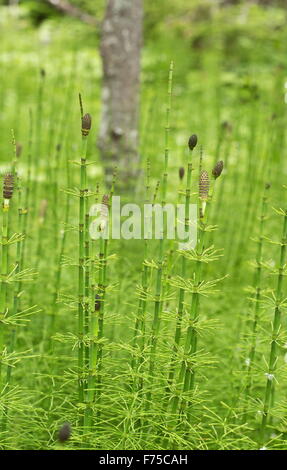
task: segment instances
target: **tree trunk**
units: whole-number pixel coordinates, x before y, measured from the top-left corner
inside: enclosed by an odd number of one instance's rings
[[[116,165],[118,169],[118,182],[127,188],[132,186],[139,170],[138,135],[139,113],[140,63],[140,54],[142,42],[142,23],[143,11],[142,0],[108,0],[105,18],[102,26],[101,45],[101,52],[103,64],[102,103],[102,113],[99,137],[99,146],[106,175],[107,184],[111,184],[111,176]]]

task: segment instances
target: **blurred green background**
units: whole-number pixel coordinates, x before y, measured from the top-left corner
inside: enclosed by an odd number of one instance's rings
[[[191,130],[196,131],[200,136],[207,153],[214,152],[217,145],[215,137],[221,122],[229,119],[234,111],[234,99],[246,103],[250,98],[256,101],[263,97],[266,103],[271,95],[263,96],[274,88],[277,75],[281,77],[286,68],[287,10],[284,1],[266,1],[170,0],[160,1],[144,0],[144,44],[142,58],[142,87],[141,142],[146,141],[146,135],[150,133],[151,121],[157,122],[157,132],[163,124],[166,95],[166,79],[170,59],[175,61],[174,100],[172,119],[173,136],[179,144]],[[49,96],[49,85],[53,90],[53,96],[48,99],[56,101],[60,108],[64,95],[63,90],[72,74],[76,91],[82,92],[97,125],[100,109],[100,93],[101,63],[99,55],[99,30],[59,12],[44,0],[0,1],[0,16],[1,38],[0,50],[1,80],[0,98],[3,111],[0,116],[5,134],[12,127],[18,131],[13,112],[22,119],[18,136],[27,135],[26,119],[20,115],[25,112],[25,106],[34,106],[39,80],[39,69],[44,68],[47,75],[46,96]],[[101,20],[104,13],[105,0],[73,0],[72,3]],[[156,135],[154,143],[159,151],[163,144],[163,131],[159,140]],[[5,151],[7,143],[0,141],[0,150]],[[47,102],[44,112],[48,115]],[[19,101],[23,106],[16,108]]]

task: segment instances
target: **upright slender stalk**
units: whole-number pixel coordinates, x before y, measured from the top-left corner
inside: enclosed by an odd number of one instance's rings
[[[266,183],[262,199],[260,219],[259,233],[257,241],[256,264],[254,276],[254,288],[255,290],[253,298],[254,303],[252,324],[251,329],[251,342],[247,359],[247,363],[246,380],[244,394],[245,400],[242,420],[245,421],[248,407],[248,403],[252,381],[252,371],[254,364],[254,360],[256,352],[257,330],[259,315],[260,303],[262,292],[261,293],[262,264],[263,238],[264,230],[264,226],[266,218],[267,197],[266,193],[270,186],[270,185]]]
[[[15,182],[15,188],[17,192],[18,217],[17,218],[17,233],[22,233],[23,225],[22,193],[22,190],[18,173],[18,160],[20,156],[13,134],[14,156],[14,160],[12,166],[12,171],[14,176]],[[16,253],[15,274],[19,273],[21,269],[22,252],[23,244],[23,240],[19,239],[16,244]],[[13,313],[17,314],[19,310],[19,303],[21,292],[22,285],[19,281],[16,289],[14,289],[13,304]],[[8,352],[13,352],[15,346],[16,340],[16,327],[13,327],[8,348]],[[7,374],[6,381],[9,386],[11,378],[12,370],[12,366],[8,364],[7,369]]]
[[[66,198],[65,210],[64,223],[64,228],[61,232],[61,238],[59,254],[58,253],[57,267],[55,277],[54,290],[52,300],[52,305],[54,308],[50,318],[50,324],[48,328],[48,338],[49,344],[48,349],[51,350],[52,345],[52,341],[51,339],[54,332],[55,326],[55,322],[57,317],[58,309],[58,298],[61,285],[62,269],[62,259],[64,255],[67,237],[67,232],[66,228],[69,220],[70,210],[70,205],[69,201],[71,196],[67,193]],[[69,161],[66,165],[67,179],[67,187],[70,187],[70,176]]]
[[[87,337],[89,333],[90,319],[90,295],[89,297],[90,291],[90,253],[89,230],[89,209],[88,204],[85,204],[85,228],[84,243],[85,247],[84,258],[85,269],[84,272],[85,276],[84,303],[84,326],[85,334]],[[87,343],[85,350],[85,368],[87,373],[89,366],[89,344]],[[86,187],[86,195],[88,191]]]
[[[156,284],[155,295],[154,312],[151,335],[150,344],[149,376],[149,389],[146,398],[146,410],[149,410],[151,401],[154,376],[155,360],[160,322],[162,303],[162,279],[164,259],[164,239],[165,231],[163,227],[162,235],[159,241],[157,267]],[[166,112],[165,143],[164,170],[162,186],[162,207],[164,207],[166,203],[167,180],[168,172],[169,145],[170,123],[170,116],[172,92],[173,62],[171,62],[170,66],[168,84],[168,102]]]
[[[23,220],[22,197],[22,191],[18,174],[18,158],[20,157],[21,151],[17,146],[13,133],[14,156],[14,160],[12,164],[12,170],[15,181],[16,179],[15,189],[17,190],[18,202],[17,200],[18,207],[17,228],[17,232],[22,234]],[[15,266],[14,270],[15,274],[19,273],[21,266],[23,240],[19,239],[16,244],[16,259]],[[14,290],[13,299],[13,314],[16,315],[19,311],[19,301],[21,293],[21,284],[22,283],[18,282],[17,286]],[[11,354],[14,351],[16,342],[16,326],[13,326],[11,331],[10,338],[7,344],[7,352]],[[6,381],[6,393],[8,392],[11,384],[11,380],[12,372],[13,368],[11,364],[7,364]],[[6,431],[8,413],[9,411],[9,403],[7,400],[3,416],[2,431]]]
[[[2,245],[1,262],[1,275],[0,296],[0,388],[2,384],[2,366],[3,356],[5,352],[4,324],[1,320],[4,318],[7,313],[7,286],[8,264],[8,257],[9,253],[8,248],[8,234],[10,202],[13,194],[14,186],[14,181],[15,177],[13,173],[8,173],[4,175],[3,194],[2,217],[2,236],[1,241]]]
[[[185,290],[182,288],[179,289],[178,304],[176,326],[174,340],[174,345],[173,347],[167,383],[166,394],[168,391],[170,386],[173,382],[175,371],[176,359],[180,342],[181,336],[182,321],[183,315],[185,294]],[[186,183],[185,204],[185,232],[187,231],[189,224],[189,214],[190,194],[191,178],[192,168],[192,164],[188,162],[187,179]],[[181,256],[181,275],[184,279],[186,275],[186,257]]]
[[[277,347],[278,340],[281,328],[281,309],[280,304],[282,301],[282,288],[286,258],[287,230],[287,211],[285,208],[284,215],[280,252],[280,256],[275,297],[276,304],[274,309],[274,313],[272,325],[272,333],[269,357],[268,368],[266,375],[266,382],[264,402],[263,412],[260,430],[260,443],[264,443],[266,425],[267,425],[271,407],[271,397],[273,391],[278,358]]]
[[[84,330],[84,273],[85,239],[84,241],[85,231],[85,212],[86,178],[86,168],[87,146],[89,132],[91,128],[91,118],[89,114],[87,114],[82,117],[82,147],[80,165],[80,186],[79,209],[79,257],[78,280],[78,338],[79,342],[78,349],[78,394],[79,402],[84,402],[84,380],[83,376],[84,366],[84,346],[83,342]]]
[[[223,168],[223,163],[219,161],[213,170],[213,178],[211,188],[209,185],[209,179],[206,171],[201,171],[199,182],[199,210],[198,233],[198,245],[196,250],[197,256],[193,274],[194,286],[194,290],[192,294],[189,321],[189,325],[187,331],[184,349],[184,358],[182,362],[179,374],[178,382],[182,387],[183,397],[189,391],[193,390],[195,379],[195,368],[192,362],[197,350],[198,333],[197,332],[197,324],[199,320],[199,298],[200,294],[198,290],[201,281],[202,271],[202,256],[204,248],[204,244],[206,229],[210,206],[212,200],[215,180],[220,176]],[[176,394],[172,401],[172,414],[175,419],[177,412],[179,420],[181,413],[186,407],[187,403],[181,396],[181,394]],[[181,400],[181,409],[178,410],[178,406]]]
[[[143,341],[143,337],[144,319],[146,309],[147,297],[148,270],[148,267],[145,261],[146,261],[148,253],[148,237],[149,235],[145,233],[144,240],[144,258],[142,272],[142,291],[139,298],[137,313],[133,336],[132,345],[134,351],[139,341],[139,334],[141,338],[141,342]],[[146,175],[145,198],[145,203],[149,203],[150,193],[150,162],[151,161],[147,160]],[[133,353],[131,364],[131,368],[133,372],[136,366],[137,360],[135,353]],[[144,223],[146,224],[147,220],[145,219]],[[141,362],[141,358],[139,358],[139,363]],[[147,215],[144,216],[147,217]]]
[[[21,266],[25,266],[26,245],[27,241],[26,239],[27,229],[30,213],[30,204],[31,182],[32,163],[33,129],[33,117],[32,112],[33,111],[29,110],[29,139],[28,143],[27,174],[27,178],[25,194],[24,203],[24,209],[22,210],[23,222],[23,227],[22,231],[24,238],[22,243],[21,262]],[[19,282],[19,290],[21,291],[22,284],[23,283]]]
[[[36,248],[36,260],[34,268],[36,273],[38,272],[41,259],[42,250],[43,242],[45,234],[45,223],[47,215],[48,203],[48,199],[42,199],[40,202],[38,216],[38,230]],[[30,297],[29,301],[30,305],[33,305],[36,292],[37,292],[37,285],[35,281],[32,286],[30,293]],[[43,347],[43,342],[42,345]]]
[[[96,382],[97,350],[97,342],[96,344],[98,333],[98,312],[100,308],[99,293],[94,294],[96,290],[95,285],[96,280],[95,277],[95,260],[94,247],[95,243],[92,243],[91,248],[92,253],[90,255],[91,264],[90,275],[91,276],[90,297],[91,310],[89,328],[89,352],[88,375],[86,398],[86,406],[84,420],[84,426],[86,431],[91,430],[93,422],[92,417],[92,407],[95,395]],[[99,185],[97,185],[96,198],[96,204],[98,200]]]
[[[64,228],[60,233],[60,247],[58,251],[58,239],[59,225],[58,208],[56,207],[58,204],[58,196],[59,190],[58,183],[58,179],[60,168],[60,157],[61,153],[66,146],[67,137],[69,126],[67,126],[67,116],[69,115],[70,105],[73,89],[72,91],[74,68],[72,68],[64,105],[56,139],[56,143],[54,163],[55,163],[54,172],[51,171],[52,169],[49,162],[48,172],[50,173],[50,181],[48,185],[54,185],[54,207],[53,219],[55,239],[55,263],[57,267],[54,279],[54,286],[52,296],[52,306],[49,324],[47,329],[48,339],[48,347],[50,351],[52,345],[51,338],[53,334],[55,325],[55,321],[57,317],[59,308],[58,297],[61,285],[62,269],[62,258],[64,254],[67,236],[66,227],[69,221],[70,207],[69,201],[70,195],[66,194],[66,200],[64,216]],[[67,159],[66,164],[67,187],[69,188],[71,176],[70,173],[69,162]],[[51,119],[52,131],[50,134],[50,143],[49,147],[51,148],[54,134],[54,119]],[[82,104],[80,104],[81,110],[81,118],[83,117]],[[73,59],[73,65],[75,65]]]
[[[137,369],[139,373],[138,387],[138,394],[141,395],[143,388],[144,383],[143,378],[143,366],[145,358],[144,352],[146,336],[146,332],[145,317],[147,308],[148,294],[148,284],[150,275],[150,271],[149,267],[147,263],[148,257],[148,240],[152,234],[148,233],[147,232],[145,240],[144,260],[145,258],[144,267],[142,284],[143,290],[143,294],[140,304],[139,302],[140,310],[139,323],[138,327],[139,339],[139,358],[138,362]],[[155,204],[159,188],[160,182],[161,181],[157,181],[154,192],[152,200],[152,205]],[[150,188],[149,178],[148,177],[146,189],[146,194],[149,194]],[[147,214],[145,222],[150,227],[152,222]],[[149,174],[149,168],[148,171]]]
[[[37,102],[36,118],[35,123],[35,132],[36,132],[34,144],[34,171],[33,194],[33,205],[34,211],[36,206],[38,198],[38,185],[39,163],[41,162],[42,152],[42,141],[43,107],[43,98],[45,81],[46,73],[44,69],[40,69],[40,78],[38,91]]]
[[[99,406],[101,401],[102,383],[102,367],[103,347],[102,343],[104,330],[104,320],[105,304],[106,284],[107,260],[108,240],[108,236],[101,236],[100,239],[99,262],[99,276],[97,300],[99,303],[97,307],[98,313],[98,321],[97,344],[97,376],[95,392],[97,401],[98,409],[97,414],[99,420],[101,412]],[[104,233],[108,231],[109,217],[109,196],[104,194],[102,202],[102,221],[100,229]]]

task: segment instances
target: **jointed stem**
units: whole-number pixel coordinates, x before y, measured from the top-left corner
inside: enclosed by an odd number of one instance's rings
[[[185,290],[182,288],[179,289],[178,308],[176,326],[173,349],[172,354],[169,373],[168,378],[168,382],[166,392],[167,393],[169,387],[173,382],[175,372],[176,358],[177,355],[181,337],[181,331],[183,312],[184,303],[185,295]],[[192,166],[189,162],[188,166],[185,201],[185,231],[187,231],[189,224],[189,215],[190,193],[191,178]],[[185,256],[182,256],[181,261],[181,275],[184,279],[186,275],[186,260]]]
[[[146,261],[148,257],[148,240],[149,234],[145,236],[144,243],[144,260],[142,274],[142,294],[139,300],[132,344],[134,350],[139,341],[140,345],[140,353],[139,360],[137,360],[134,354],[133,354],[131,363],[131,367],[134,372],[136,365],[138,373],[139,372],[144,359],[143,354],[144,345],[145,329],[145,317],[147,302],[147,296],[148,282],[149,270]],[[150,197],[150,163],[148,159],[147,162],[146,187],[145,201],[148,205]],[[138,389],[141,390],[142,389],[143,381],[141,376],[138,383]],[[147,216],[145,215],[146,218],[144,222],[148,225]]]
[[[156,350],[160,325],[160,321],[162,306],[162,278],[164,262],[164,229],[163,231],[159,243],[157,267],[156,284],[155,295],[154,312],[151,335],[150,344],[149,378],[149,390],[146,397],[146,411],[148,411],[150,407],[154,375]],[[171,62],[170,66],[168,84],[168,102],[166,112],[165,144],[164,169],[162,188],[162,207],[164,207],[166,203],[167,179],[169,148],[170,117],[172,90],[173,62]]]
[[[260,433],[260,443],[262,444],[264,440],[265,430],[270,412],[271,406],[271,397],[275,386],[274,381],[278,357],[277,352],[277,344],[281,328],[281,312],[280,303],[282,300],[282,286],[284,274],[284,269],[286,261],[287,228],[287,212],[286,209],[284,218],[280,253],[280,257],[277,281],[276,296],[276,305],[274,309],[274,314],[272,326],[272,335],[269,358],[266,386],[262,419]]]
[[[97,350],[97,376],[96,395],[97,403],[99,406],[100,402],[102,385],[102,365],[103,347],[101,341],[103,339],[104,323],[104,309],[105,303],[106,281],[106,266],[107,248],[108,244],[106,238],[105,240],[101,238],[100,241],[100,250],[99,257],[100,263],[99,278],[98,293],[99,291],[100,306],[98,314],[98,328],[97,343],[98,341]],[[98,418],[100,415],[100,410],[98,410]]]
[[[79,338],[78,357],[78,392],[79,402],[83,402],[84,398],[84,383],[83,378],[84,356],[84,347],[83,343],[84,327],[84,308],[83,304],[84,300],[84,258],[85,252],[84,241],[85,209],[85,201],[86,179],[86,164],[87,142],[87,137],[83,135],[82,142],[82,154],[81,159],[80,180],[79,225],[79,260],[78,283],[79,288],[78,295],[78,334]]]
[[[192,295],[190,311],[189,324],[186,337],[184,349],[184,358],[181,365],[178,380],[179,385],[182,387],[182,393],[184,394],[189,391],[193,390],[195,379],[195,369],[193,365],[189,364],[190,358],[193,360],[197,350],[197,340],[198,336],[197,331],[197,325],[199,318],[199,293],[195,290]],[[193,274],[195,287],[199,286],[201,279],[202,262],[200,258],[204,248],[204,241],[210,204],[213,196],[213,187],[210,192],[210,195],[204,212],[203,213],[201,201],[200,200],[199,214],[200,216],[198,232],[199,237],[197,250],[198,258],[195,264],[194,272]],[[175,420],[179,419],[182,411],[186,408],[187,404],[180,394],[176,394],[173,398],[171,405],[171,409],[172,415]],[[182,402],[179,410],[179,405],[180,401]]]
[[[0,298],[0,360],[0,387],[2,383],[1,374],[2,376],[2,363],[5,345],[4,338],[4,324],[2,320],[6,313],[7,282],[6,280],[8,272],[8,247],[7,243],[8,239],[8,231],[9,209],[9,200],[4,200],[3,206],[2,231],[2,246],[1,269],[1,275]]]
[[[258,323],[261,294],[262,261],[263,238],[264,228],[264,224],[266,216],[266,209],[267,203],[266,190],[268,187],[264,189],[264,193],[262,199],[259,233],[256,257],[256,267],[254,277],[254,286],[255,290],[254,299],[254,312],[252,325],[251,338],[251,344],[249,350],[247,368],[246,382],[245,387],[245,403],[243,413],[243,422],[245,421],[246,417],[249,396],[252,383],[252,372],[256,350],[256,345],[257,327]]]

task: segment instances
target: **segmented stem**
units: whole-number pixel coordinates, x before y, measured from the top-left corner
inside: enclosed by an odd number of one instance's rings
[[[251,342],[247,359],[246,383],[244,393],[245,401],[243,413],[243,422],[245,421],[248,409],[248,404],[251,386],[252,384],[252,371],[254,364],[254,360],[256,352],[256,348],[257,328],[258,324],[261,294],[262,263],[263,237],[264,229],[264,225],[266,218],[267,197],[266,192],[270,186],[266,186],[264,192],[262,199],[260,220],[259,233],[257,244],[256,265],[254,276],[254,286],[255,292],[253,298],[254,302],[253,313],[253,317],[251,331]]]
[[[146,410],[150,409],[154,376],[155,362],[155,357],[157,345],[159,329],[160,327],[160,319],[162,307],[162,302],[161,298],[162,290],[162,279],[164,260],[164,228],[159,243],[156,282],[154,310],[150,342],[149,378],[149,389],[146,398]],[[171,62],[169,71],[168,88],[168,100],[166,112],[165,143],[164,170],[162,188],[162,207],[164,207],[166,201],[168,161],[169,155],[170,116],[172,92],[173,62]]]
[[[272,337],[271,341],[268,366],[268,370],[266,374],[267,379],[266,382],[264,402],[263,412],[260,431],[260,443],[263,443],[265,436],[265,431],[271,408],[271,398],[275,384],[274,384],[278,358],[277,347],[278,340],[281,328],[281,310],[280,303],[282,300],[282,287],[284,275],[284,271],[286,260],[287,229],[287,210],[285,210],[280,251],[280,256],[277,280],[276,295],[276,305],[274,309],[274,313],[272,325]]]
[[[83,343],[84,329],[84,264],[85,248],[84,244],[85,226],[85,202],[86,180],[86,166],[87,144],[87,135],[82,135],[82,148],[80,166],[80,186],[79,209],[79,257],[78,280],[78,336],[79,340],[78,353],[78,394],[79,402],[83,402],[84,398],[84,383],[83,379],[84,357],[84,345]]]

